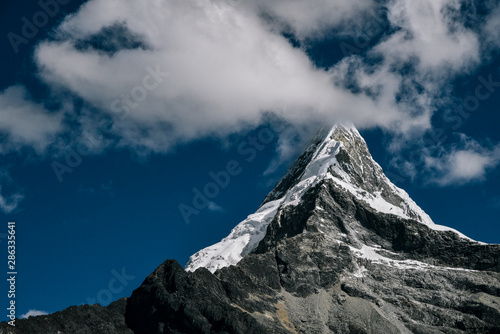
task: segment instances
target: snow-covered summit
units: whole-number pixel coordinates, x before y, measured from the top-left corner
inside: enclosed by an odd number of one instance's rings
[[[287,206],[299,204],[304,193],[309,189],[325,179],[331,180],[358,199],[366,203],[375,210],[382,213],[393,214],[403,218],[415,220],[435,230],[448,230],[456,233],[463,238],[467,238],[459,232],[447,227],[435,224],[431,219],[409,196],[405,191],[395,186],[385,175],[382,169],[373,159],[364,140],[354,126],[342,124],[320,131],[305,150],[292,165],[284,176],[266,198],[257,212],[249,216],[235,227],[226,238],[217,243],[198,252],[190,257],[186,270],[193,271],[200,267],[204,267],[213,272],[217,269],[238,263],[244,256],[253,251],[264,237],[268,226],[280,209]]]

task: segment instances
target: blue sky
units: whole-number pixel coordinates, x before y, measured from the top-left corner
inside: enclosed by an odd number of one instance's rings
[[[208,1],[200,4],[193,1],[43,1],[39,3],[24,1],[1,4],[0,149],[0,218],[6,234],[8,220],[17,222],[17,315],[34,310],[54,312],[75,304],[99,302],[103,304],[130,294],[161,262],[172,257],[184,265],[191,254],[222,239],[236,224],[253,212],[319,126],[347,120],[355,123],[366,140],[375,159],[397,185],[403,188],[439,224],[450,226],[475,239],[500,244],[500,113],[500,7],[498,2],[431,0],[414,3],[408,0],[381,1],[293,0]],[[192,204],[197,192],[222,174],[231,176],[220,183],[210,203]],[[194,207],[190,214],[181,214],[180,205]],[[6,246],[5,234],[0,235],[1,244]]]

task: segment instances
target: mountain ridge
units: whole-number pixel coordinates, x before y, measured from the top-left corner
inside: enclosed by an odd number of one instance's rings
[[[352,124],[337,124],[330,128],[324,128],[319,131],[304,151],[289,168],[285,175],[265,198],[258,210],[236,226],[226,238],[211,246],[207,247],[192,255],[185,268],[189,271],[193,271],[202,266],[213,272],[225,266],[236,264],[245,256],[253,250],[265,235],[265,231],[271,219],[281,206],[294,205],[303,192],[324,178],[330,178],[380,212],[396,214],[404,218],[415,219],[435,230],[452,231],[464,238],[470,239],[452,228],[435,224],[429,216],[414,202],[406,192],[393,184],[385,175],[381,167],[372,158],[366,143],[357,130]]]
[[[114,334],[200,333],[204,334],[283,333],[342,333],[351,334],[408,333],[427,334],[500,333],[500,245],[486,244],[474,241],[452,229],[436,225],[404,192],[389,181],[378,164],[372,159],[365,142],[353,126],[337,125],[320,133],[290,168],[271,193],[266,197],[257,211],[235,227],[225,239],[193,255],[193,261],[184,270],[176,260],[167,260],[155,269],[133,293],[131,297],[104,308],[98,305],[74,307],[55,314],[22,320],[17,329],[10,328],[4,323],[0,324],[0,334],[15,333],[31,334],[108,333],[110,314],[114,320]],[[74,330],[75,321],[81,321],[82,316],[88,319],[81,331]]]

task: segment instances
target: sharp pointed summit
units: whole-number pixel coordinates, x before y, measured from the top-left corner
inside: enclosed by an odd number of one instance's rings
[[[289,206],[296,206],[308,190],[326,180],[331,180],[334,184],[364,203],[377,212],[396,215],[402,218],[415,220],[434,230],[452,231],[463,238],[468,238],[452,228],[434,224],[430,217],[412,200],[406,192],[393,184],[385,175],[381,167],[373,160],[366,143],[355,127],[351,124],[337,124],[330,128],[320,130],[304,151],[295,161],[288,170],[286,174],[266,197],[257,212],[249,216],[234,228],[229,235],[218,243],[201,250],[192,256],[186,266],[186,270],[193,271],[200,267],[204,267],[213,272],[223,267],[236,264],[246,255],[253,251],[264,237],[268,226],[279,210]]]

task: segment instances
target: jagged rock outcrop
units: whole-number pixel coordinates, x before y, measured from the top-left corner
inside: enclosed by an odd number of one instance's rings
[[[307,333],[377,334],[414,333],[428,334],[439,333],[500,333],[500,245],[485,244],[472,240],[452,229],[436,224],[409,198],[408,194],[391,183],[371,157],[365,142],[354,127],[336,126],[317,136],[264,201],[258,211],[236,226],[226,239],[193,255],[184,270],[175,260],[168,260],[159,266],[126,301],[106,308],[91,306],[72,308],[47,316],[24,320],[25,331],[19,333],[48,333],[65,327],[66,333],[101,333],[110,320],[113,325],[107,333],[172,334]],[[77,322],[82,321],[81,330],[72,332],[67,330]]]
[[[49,315],[45,315],[16,320],[14,328],[4,322],[0,323],[0,334],[99,334],[133,334],[133,331],[126,326],[124,314],[127,302],[127,298],[123,298],[112,303],[106,307],[103,307],[98,304],[92,305],[73,306],[61,311]]]

